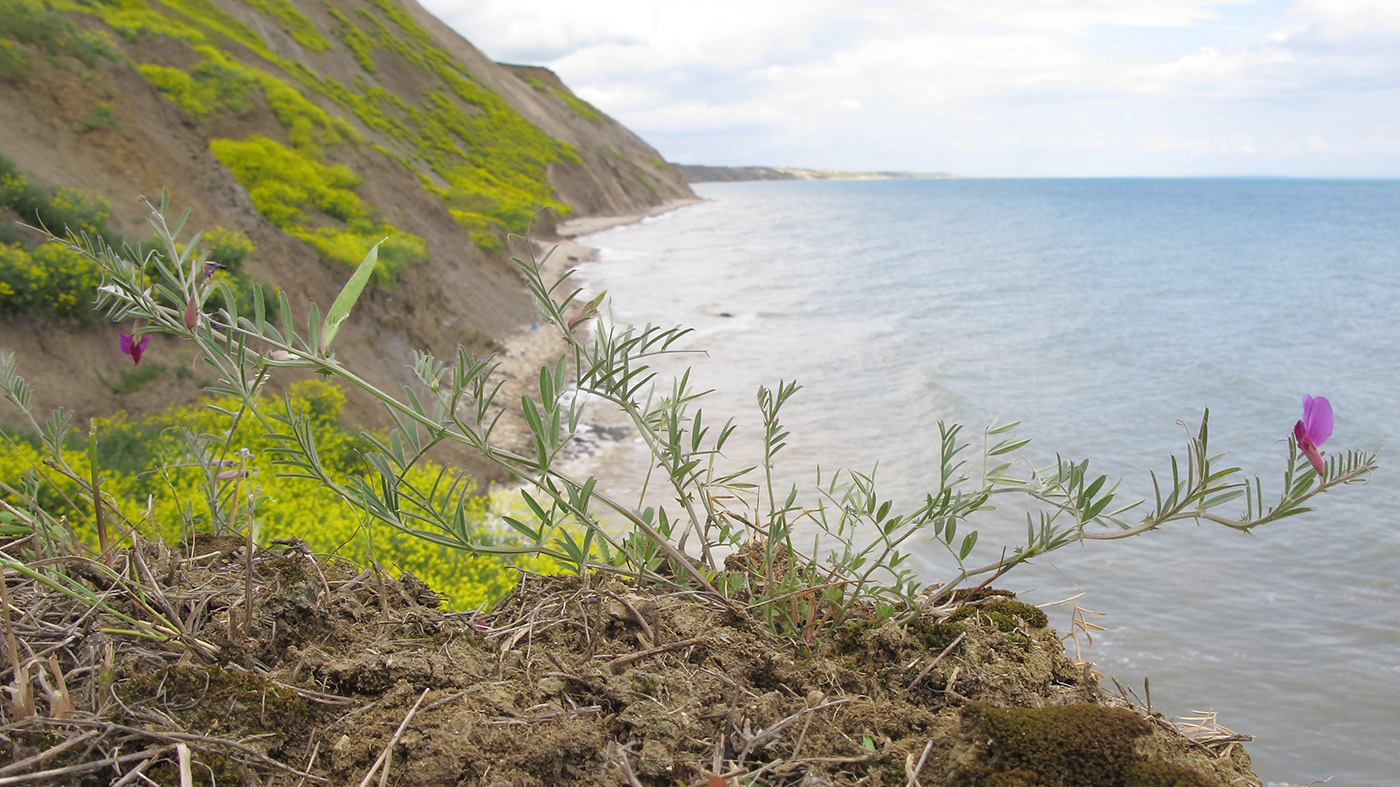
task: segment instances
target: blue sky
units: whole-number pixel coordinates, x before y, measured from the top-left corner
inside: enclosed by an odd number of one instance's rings
[[[1400,0],[641,0],[426,0],[425,6],[495,60],[548,66],[577,93],[636,132],[674,162],[724,165],[767,165],[856,170],[943,171],[972,176],[1151,176],[1240,175],[1400,177]]]

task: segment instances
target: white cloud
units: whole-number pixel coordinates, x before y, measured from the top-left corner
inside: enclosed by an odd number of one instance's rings
[[[660,131],[707,132],[773,126],[786,119],[786,115],[778,108],[770,104],[758,103],[709,104],[701,102],[680,102],[649,109],[644,109],[633,113],[639,123]]]
[[[586,3],[547,0],[522,6],[513,0],[428,0],[428,6],[496,60],[539,63],[554,69],[581,96],[613,115],[668,155],[711,164],[767,164],[842,168],[945,170],[976,166],[966,174],[1015,174],[1002,168],[1035,166],[1034,174],[1102,173],[1111,164],[1119,174],[1174,172],[1207,165],[1213,172],[1250,171],[1265,159],[1326,172],[1333,161],[1370,173],[1400,174],[1393,157],[1366,168],[1356,162],[1385,155],[1400,123],[1400,0],[1236,0],[705,0],[602,0]]]
[[[650,0],[608,0],[595,6],[605,9],[604,13],[581,13],[581,4],[564,0],[533,0],[529,3],[507,2],[461,2],[457,0],[429,0],[424,6],[493,58],[506,61],[532,61],[556,58],[582,47],[611,43],[644,42],[655,33],[656,21]]]
[[[1225,52],[1211,46],[1206,46],[1197,51],[1183,56],[1172,62],[1155,64],[1131,70],[1128,75],[1127,87],[1132,90],[1149,93],[1168,91],[1188,83],[1224,86],[1236,84],[1247,72],[1260,66],[1287,63],[1294,59],[1293,52],[1272,47]]]
[[[1324,23],[1357,30],[1374,30],[1378,29],[1400,30],[1400,4],[1393,0],[1300,0],[1298,7],[1299,11]]]
[[[847,113],[860,112],[864,110],[862,103],[858,100],[854,99],[844,99],[842,100],[829,102],[822,107],[823,111],[831,113]]]

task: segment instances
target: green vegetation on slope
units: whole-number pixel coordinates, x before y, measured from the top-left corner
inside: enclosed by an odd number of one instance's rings
[[[17,83],[26,81],[33,66],[33,54],[54,58],[65,56],[76,58],[89,68],[94,67],[98,58],[113,56],[113,47],[108,38],[99,32],[81,30],[70,20],[54,10],[49,4],[28,0],[0,0],[0,81]]]
[[[602,113],[586,101],[581,100],[563,85],[552,87],[537,77],[526,75],[522,77],[524,82],[537,91],[551,95],[563,102],[576,114],[588,122],[597,125],[602,123],[603,117]]]
[[[522,231],[541,206],[568,213],[547,182],[550,164],[581,164],[577,152],[530,123],[444,49],[401,6],[390,0],[372,0],[350,12],[344,3],[312,9],[284,0],[239,0],[283,30],[307,56],[288,57],[285,39],[275,47],[249,24],[213,0],[99,0],[45,4],[37,0],[0,0],[13,20],[0,23],[0,77],[25,65],[32,49],[76,48],[68,39],[87,41],[85,53],[106,39],[100,33],[83,33],[59,12],[84,14],[101,21],[126,43],[136,69],[167,98],[202,125],[224,116],[245,117],[265,103],[285,132],[285,144],[300,160],[296,169],[331,168],[347,157],[336,152],[346,145],[389,157],[415,174],[423,188],[440,200],[479,246],[498,250],[507,231]],[[362,221],[347,223],[327,214],[291,224],[282,210],[287,201],[261,200],[258,207],[274,209],[270,222],[316,248],[325,258],[352,265],[363,253],[370,234],[399,239],[398,268],[379,280],[385,284],[422,256],[422,241],[379,221],[367,207]],[[418,71],[423,88],[416,97],[399,97],[379,85],[376,58],[400,61]],[[317,71],[313,65],[339,51],[349,55],[362,72],[350,85]],[[553,92],[591,122],[601,121],[597,111],[565,91]],[[253,168],[233,166],[220,154],[220,158],[250,191],[267,183],[245,180]],[[187,47],[187,55],[172,59],[170,46],[148,46],[164,39]],[[263,146],[272,134],[232,141]],[[228,152],[227,140],[214,139],[210,146]],[[378,139],[366,140],[355,124]]]
[[[380,525],[367,534],[362,517],[331,490],[313,480],[285,475],[275,458],[275,444],[255,417],[240,420],[226,443],[213,437],[228,430],[230,420],[217,409],[238,410],[233,401],[211,399],[194,406],[169,408],[163,413],[137,418],[122,413],[98,421],[96,454],[103,487],[118,504],[120,514],[145,537],[160,537],[171,544],[199,533],[224,532],[230,511],[241,511],[233,525],[246,526],[247,499],[253,499],[253,521],[261,544],[276,538],[301,538],[313,551],[337,554],[362,563],[372,560],[412,571],[445,596],[456,609],[471,609],[502,597],[516,579],[509,564],[539,571],[556,570],[548,560],[526,556],[513,561],[442,547]],[[0,478],[15,487],[29,486],[39,504],[55,515],[64,515],[85,541],[95,539],[90,505],[83,504],[76,484],[43,462],[43,451],[27,440],[0,434]],[[345,395],[333,384],[311,381],[292,385],[289,406],[307,415],[321,459],[330,474],[347,479],[370,470],[362,458],[369,442],[339,425]],[[463,514],[470,530],[485,543],[510,544],[519,537],[499,531],[487,496],[475,496]],[[431,463],[414,468],[402,482],[423,489],[445,489],[452,472]],[[91,471],[87,440],[74,441],[63,454],[80,478],[88,478]],[[246,449],[247,479],[215,480],[220,461],[238,457]],[[471,479],[460,478],[455,493],[472,486]],[[233,509],[235,496],[244,501]]]
[[[315,248],[326,258],[351,266],[357,264],[374,244],[387,237],[379,252],[380,263],[375,272],[377,282],[390,283],[413,262],[425,257],[426,249],[421,238],[394,230],[392,226],[375,221],[352,189],[361,179],[345,165],[325,166],[296,150],[285,147],[266,137],[255,136],[242,141],[219,139],[211,140],[211,151],[249,191],[250,197],[262,215],[280,229]],[[339,228],[314,227],[308,209],[336,220]]]
[[[97,317],[91,306],[102,276],[96,262],[58,243],[29,243],[18,228],[7,220],[0,222],[0,315],[37,314],[91,321]],[[110,232],[106,224],[111,212],[109,202],[90,193],[65,187],[41,188],[9,160],[0,155],[0,218],[8,211],[27,224],[61,234],[68,232],[103,238],[108,245],[120,246],[124,241]],[[254,281],[242,270],[242,261],[256,249],[252,241],[240,233],[217,226],[204,236],[203,246],[210,259],[228,267],[216,275],[231,287],[240,311],[252,310]],[[108,386],[120,394],[131,386]]]

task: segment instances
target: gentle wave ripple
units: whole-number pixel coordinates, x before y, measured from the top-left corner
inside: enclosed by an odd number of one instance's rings
[[[602,250],[601,261],[580,271],[590,287],[609,290],[618,320],[693,326],[697,381],[717,391],[705,407],[711,421],[733,414],[752,428],[756,386],[796,378],[806,386],[785,413],[794,438],[782,459],[793,480],[809,480],[814,466],[878,470],[886,493],[912,504],[926,487],[938,419],[967,423],[973,432],[994,416],[1019,419],[1036,463],[1088,455],[1098,470],[1123,477],[1125,494],[1150,495],[1149,470],[1166,470],[1165,456],[1184,447],[1179,418],[1192,426],[1209,406],[1214,447],[1273,486],[1304,393],[1329,396],[1338,416],[1330,450],[1400,444],[1400,182],[1249,180],[944,180],[707,184],[696,190],[710,201],[587,239]],[[1154,707],[1176,716],[1215,708],[1224,726],[1257,736],[1248,748],[1263,779],[1294,785],[1331,776],[1335,785],[1394,785],[1400,764],[1393,742],[1400,715],[1400,490],[1392,453],[1381,453],[1382,471],[1368,487],[1346,489],[1321,501],[1318,511],[1247,536],[1188,523],[1142,539],[1066,550],[1008,577],[1006,582],[1044,604],[1083,590],[1082,606],[1108,614],[1089,654],[1102,671],[1139,690],[1150,677]],[[1001,512],[981,524],[983,558],[1023,533],[1022,514]],[[928,543],[918,556],[929,579],[947,575],[948,560]],[[1062,633],[1070,629],[1062,608],[1051,617]]]

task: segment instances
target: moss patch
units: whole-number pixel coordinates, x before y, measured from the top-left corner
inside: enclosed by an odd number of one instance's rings
[[[207,666],[175,666],[162,671],[137,674],[118,684],[117,691],[125,702],[188,707],[183,717],[193,727],[205,733],[232,738],[266,734],[282,740],[296,732],[309,715],[308,705],[294,690],[280,686],[254,673]]]
[[[1009,633],[1015,631],[1020,625],[1018,619],[1033,628],[1039,629],[1048,625],[1048,619],[1042,610],[1035,607],[1016,600],[1008,600],[1000,603],[963,607],[951,616],[950,621],[954,622],[980,616],[993,621],[1000,629]]]
[[[1136,752],[1135,741],[1151,732],[1151,724],[1131,711],[1088,704],[1035,708],[999,708],[976,702],[963,711],[961,741],[952,754],[949,784],[955,787],[1144,787],[1159,785],[1197,787],[1212,783],[1184,766],[1159,761],[1148,762]]]

